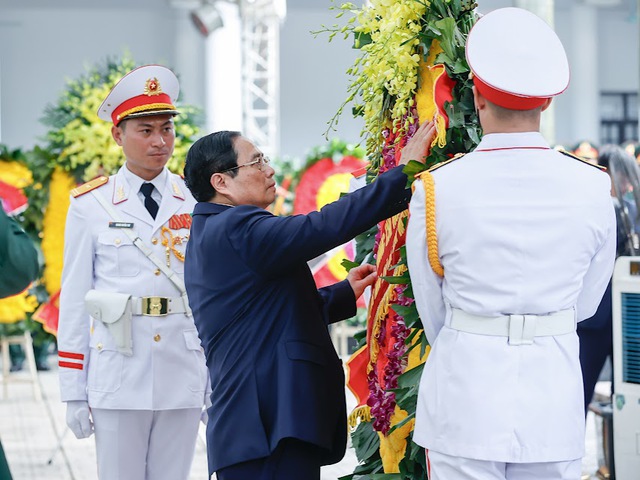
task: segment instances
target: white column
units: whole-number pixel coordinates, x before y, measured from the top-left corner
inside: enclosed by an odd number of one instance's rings
[[[551,27],[555,29],[554,6],[554,0],[515,0],[514,6],[526,9],[537,15],[548,23]],[[552,102],[551,106],[542,114],[540,131],[547,141],[552,145],[556,142],[555,121],[555,103]]]
[[[242,75],[241,24],[238,4],[218,1],[216,5],[223,21],[223,26],[210,34],[206,42],[206,107],[205,111],[207,133],[222,130],[242,130]]]
[[[572,23],[573,48],[569,55],[571,70],[571,86],[573,137],[576,141],[583,140],[589,140],[593,142],[599,142],[599,124],[600,120],[599,107],[599,79],[597,59],[599,54],[598,35],[597,8],[581,4],[573,4],[572,9]]]
[[[191,11],[201,5],[198,0],[172,0],[171,5],[175,11],[176,26],[175,63],[172,67],[179,78],[181,91],[180,99],[183,103],[203,108],[205,100],[205,83],[204,78],[205,66],[205,40],[196,29],[190,17]]]

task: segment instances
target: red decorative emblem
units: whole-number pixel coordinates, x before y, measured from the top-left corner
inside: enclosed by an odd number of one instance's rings
[[[168,223],[169,229],[174,230],[178,230],[183,228],[186,229],[190,229],[192,222],[192,218],[190,214],[187,213],[183,214],[178,214],[174,215],[170,218]]]
[[[144,90],[144,94],[148,96],[152,96],[159,95],[163,93],[158,79],[154,77],[154,78],[147,79]]]

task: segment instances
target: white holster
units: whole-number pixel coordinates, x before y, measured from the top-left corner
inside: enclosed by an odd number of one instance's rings
[[[88,312],[93,318],[99,320],[105,325],[115,341],[116,347],[119,352],[124,355],[129,356],[133,355],[132,344],[132,312],[131,295],[121,293],[100,291],[96,290],[89,290],[85,297],[85,305]]]

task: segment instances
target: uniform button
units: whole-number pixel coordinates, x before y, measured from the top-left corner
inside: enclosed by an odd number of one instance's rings
[[[154,273],[157,276],[161,274],[161,270],[160,269],[156,269]]]
[[[103,349],[103,345],[102,343],[98,343],[96,346],[97,350],[99,350],[99,351]]]
[[[155,342],[159,342],[161,340],[161,336],[159,334],[155,334],[157,335],[153,335],[155,336],[153,337]]]
[[[121,243],[121,240],[118,238],[116,238],[114,242],[117,246],[118,245]]]
[[[156,245],[158,243],[158,239],[154,237],[153,237],[151,241],[152,244]]]

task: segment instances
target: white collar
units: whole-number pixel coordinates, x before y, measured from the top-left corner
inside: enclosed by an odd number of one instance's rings
[[[133,192],[139,192],[140,188],[143,183],[152,183],[160,195],[163,193],[167,180],[168,171],[167,171],[166,167],[153,179],[149,181],[143,179],[135,174],[129,170],[125,164],[122,168],[123,174],[125,178],[129,184]]]

